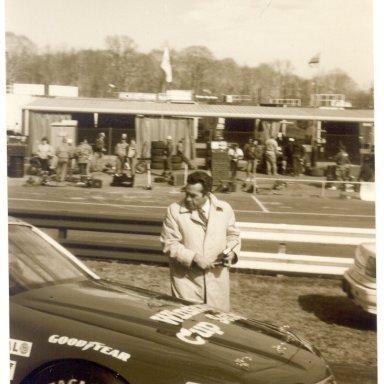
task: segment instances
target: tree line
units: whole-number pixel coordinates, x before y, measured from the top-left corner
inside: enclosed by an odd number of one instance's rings
[[[160,66],[163,53],[162,49],[155,49],[146,54],[139,52],[136,44],[132,38],[120,35],[106,36],[104,49],[85,49],[79,50],[64,48],[40,48],[26,36],[6,32],[6,76],[7,84],[22,83],[30,83],[78,86],[80,97],[113,97],[115,91],[128,92],[147,92],[156,93],[164,91],[166,85],[163,72]],[[238,65],[233,58],[217,59],[206,46],[191,46],[178,51],[173,49],[170,52],[173,80],[167,89],[181,89],[192,90],[195,95],[218,96],[220,101],[225,94],[249,95],[255,104],[268,103],[271,98],[284,98],[301,99],[303,107],[309,105],[310,95],[314,93],[336,93],[345,94],[346,98],[356,108],[373,108],[373,89],[365,90],[360,89],[354,80],[340,68],[316,76],[309,80],[296,75],[292,64],[286,60],[279,60],[269,63],[263,63],[255,67]]]

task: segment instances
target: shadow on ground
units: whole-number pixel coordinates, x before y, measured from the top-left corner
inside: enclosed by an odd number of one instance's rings
[[[377,321],[376,316],[365,312],[346,297],[337,296],[309,295],[299,296],[298,301],[303,310],[316,315],[321,320],[327,323],[340,325],[355,329],[364,330],[370,330],[377,331]]]

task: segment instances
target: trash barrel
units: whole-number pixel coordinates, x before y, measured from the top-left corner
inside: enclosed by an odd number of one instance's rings
[[[7,144],[8,166],[8,177],[20,178],[24,177],[24,165],[26,149],[26,145],[14,144]]]

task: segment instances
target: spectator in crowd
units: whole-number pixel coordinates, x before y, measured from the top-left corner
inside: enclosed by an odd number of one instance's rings
[[[196,169],[196,167],[191,161],[185,154],[185,140],[186,139],[182,138],[178,141],[177,146],[177,155],[181,157],[182,161],[188,165],[189,169]]]
[[[283,153],[286,160],[286,174],[292,176],[294,173],[293,154],[293,151],[295,140],[296,139],[289,137],[283,149]]]
[[[265,145],[265,153],[267,169],[267,174],[269,175],[271,174],[275,176],[277,175],[277,156],[279,151],[278,146],[276,139],[272,136],[266,140]]]
[[[104,132],[100,132],[97,137],[95,145],[94,156],[94,166],[95,170],[99,172],[103,171],[103,158],[105,151],[106,153],[105,144],[105,134]]]
[[[169,255],[170,261],[171,289],[174,296],[195,302],[204,303],[223,311],[229,311],[230,303],[229,267],[236,262],[240,251],[240,234],[235,222],[234,211],[228,203],[219,200],[211,193],[212,185],[212,177],[202,171],[195,171],[188,176],[184,199],[169,206],[164,221],[160,239],[163,245],[163,251]]]
[[[303,165],[305,153],[305,148],[300,140],[295,140],[293,146],[292,158],[293,162],[293,176],[300,176],[303,172]]]
[[[50,162],[54,155],[54,152],[52,147],[49,143],[47,137],[42,137],[41,142],[38,146],[37,151],[37,155],[41,165],[41,171],[46,172],[50,173],[50,166],[49,162]]]
[[[128,146],[127,151],[127,157],[129,168],[132,177],[133,176],[135,175],[135,171],[137,158],[137,148],[136,141],[133,139],[131,139]]]
[[[368,154],[364,155],[362,164],[360,170],[358,181],[370,182],[374,182],[375,180],[375,158],[373,152],[372,154]]]
[[[232,182],[235,182],[236,180],[238,165],[238,161],[244,158],[244,154],[238,143],[233,143],[228,150],[228,154],[230,163],[230,167],[231,177]]]
[[[76,155],[77,163],[79,167],[80,175],[84,176],[88,176],[89,174],[89,167],[93,152],[92,147],[88,144],[88,140],[84,138],[83,138],[80,142],[76,149]]]
[[[64,136],[61,143],[60,143],[56,149],[55,153],[57,157],[57,161],[56,172],[58,180],[58,181],[63,182],[66,180],[67,173],[68,169],[68,165],[70,160],[71,154],[71,149],[69,145],[68,144],[68,140],[66,136]]]
[[[251,138],[250,138],[247,144],[245,144],[243,152],[244,152],[244,158],[247,162],[246,167],[246,177],[247,177],[246,181],[250,181],[250,177],[254,178],[256,173],[259,160],[261,160],[263,152],[263,151],[262,147],[258,144],[258,141]]]
[[[127,153],[128,149],[127,136],[126,134],[122,134],[120,142],[116,144],[115,148],[116,162],[116,174],[120,174],[123,173],[124,167],[127,160]]]
[[[172,157],[174,148],[172,136],[167,136],[166,139],[166,146],[164,152],[164,170],[163,174],[165,175],[168,171],[169,174],[172,174]]]
[[[337,154],[335,158],[336,166],[336,180],[346,181],[349,177],[349,171],[350,161],[349,156],[343,144],[340,144],[339,148],[339,152]]]
[[[75,149],[73,144],[73,140],[70,138],[68,138],[67,141],[68,146],[69,150],[69,158],[67,174],[70,175],[72,175],[74,170],[76,167],[76,156]]]

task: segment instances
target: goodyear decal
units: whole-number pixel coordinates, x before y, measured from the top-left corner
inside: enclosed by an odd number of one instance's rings
[[[16,355],[25,357],[29,357],[31,352],[32,347],[32,343],[26,341],[14,339],[10,339],[10,354],[12,355]]]
[[[10,360],[10,380],[13,380],[16,367],[16,363],[17,365],[16,361]]]
[[[52,335],[48,338],[48,342],[54,344],[64,345],[72,347],[78,348],[83,351],[92,350],[116,358],[125,362],[132,356],[130,354],[108,346],[102,343],[95,341],[89,341],[75,338],[71,338],[66,336]]]

